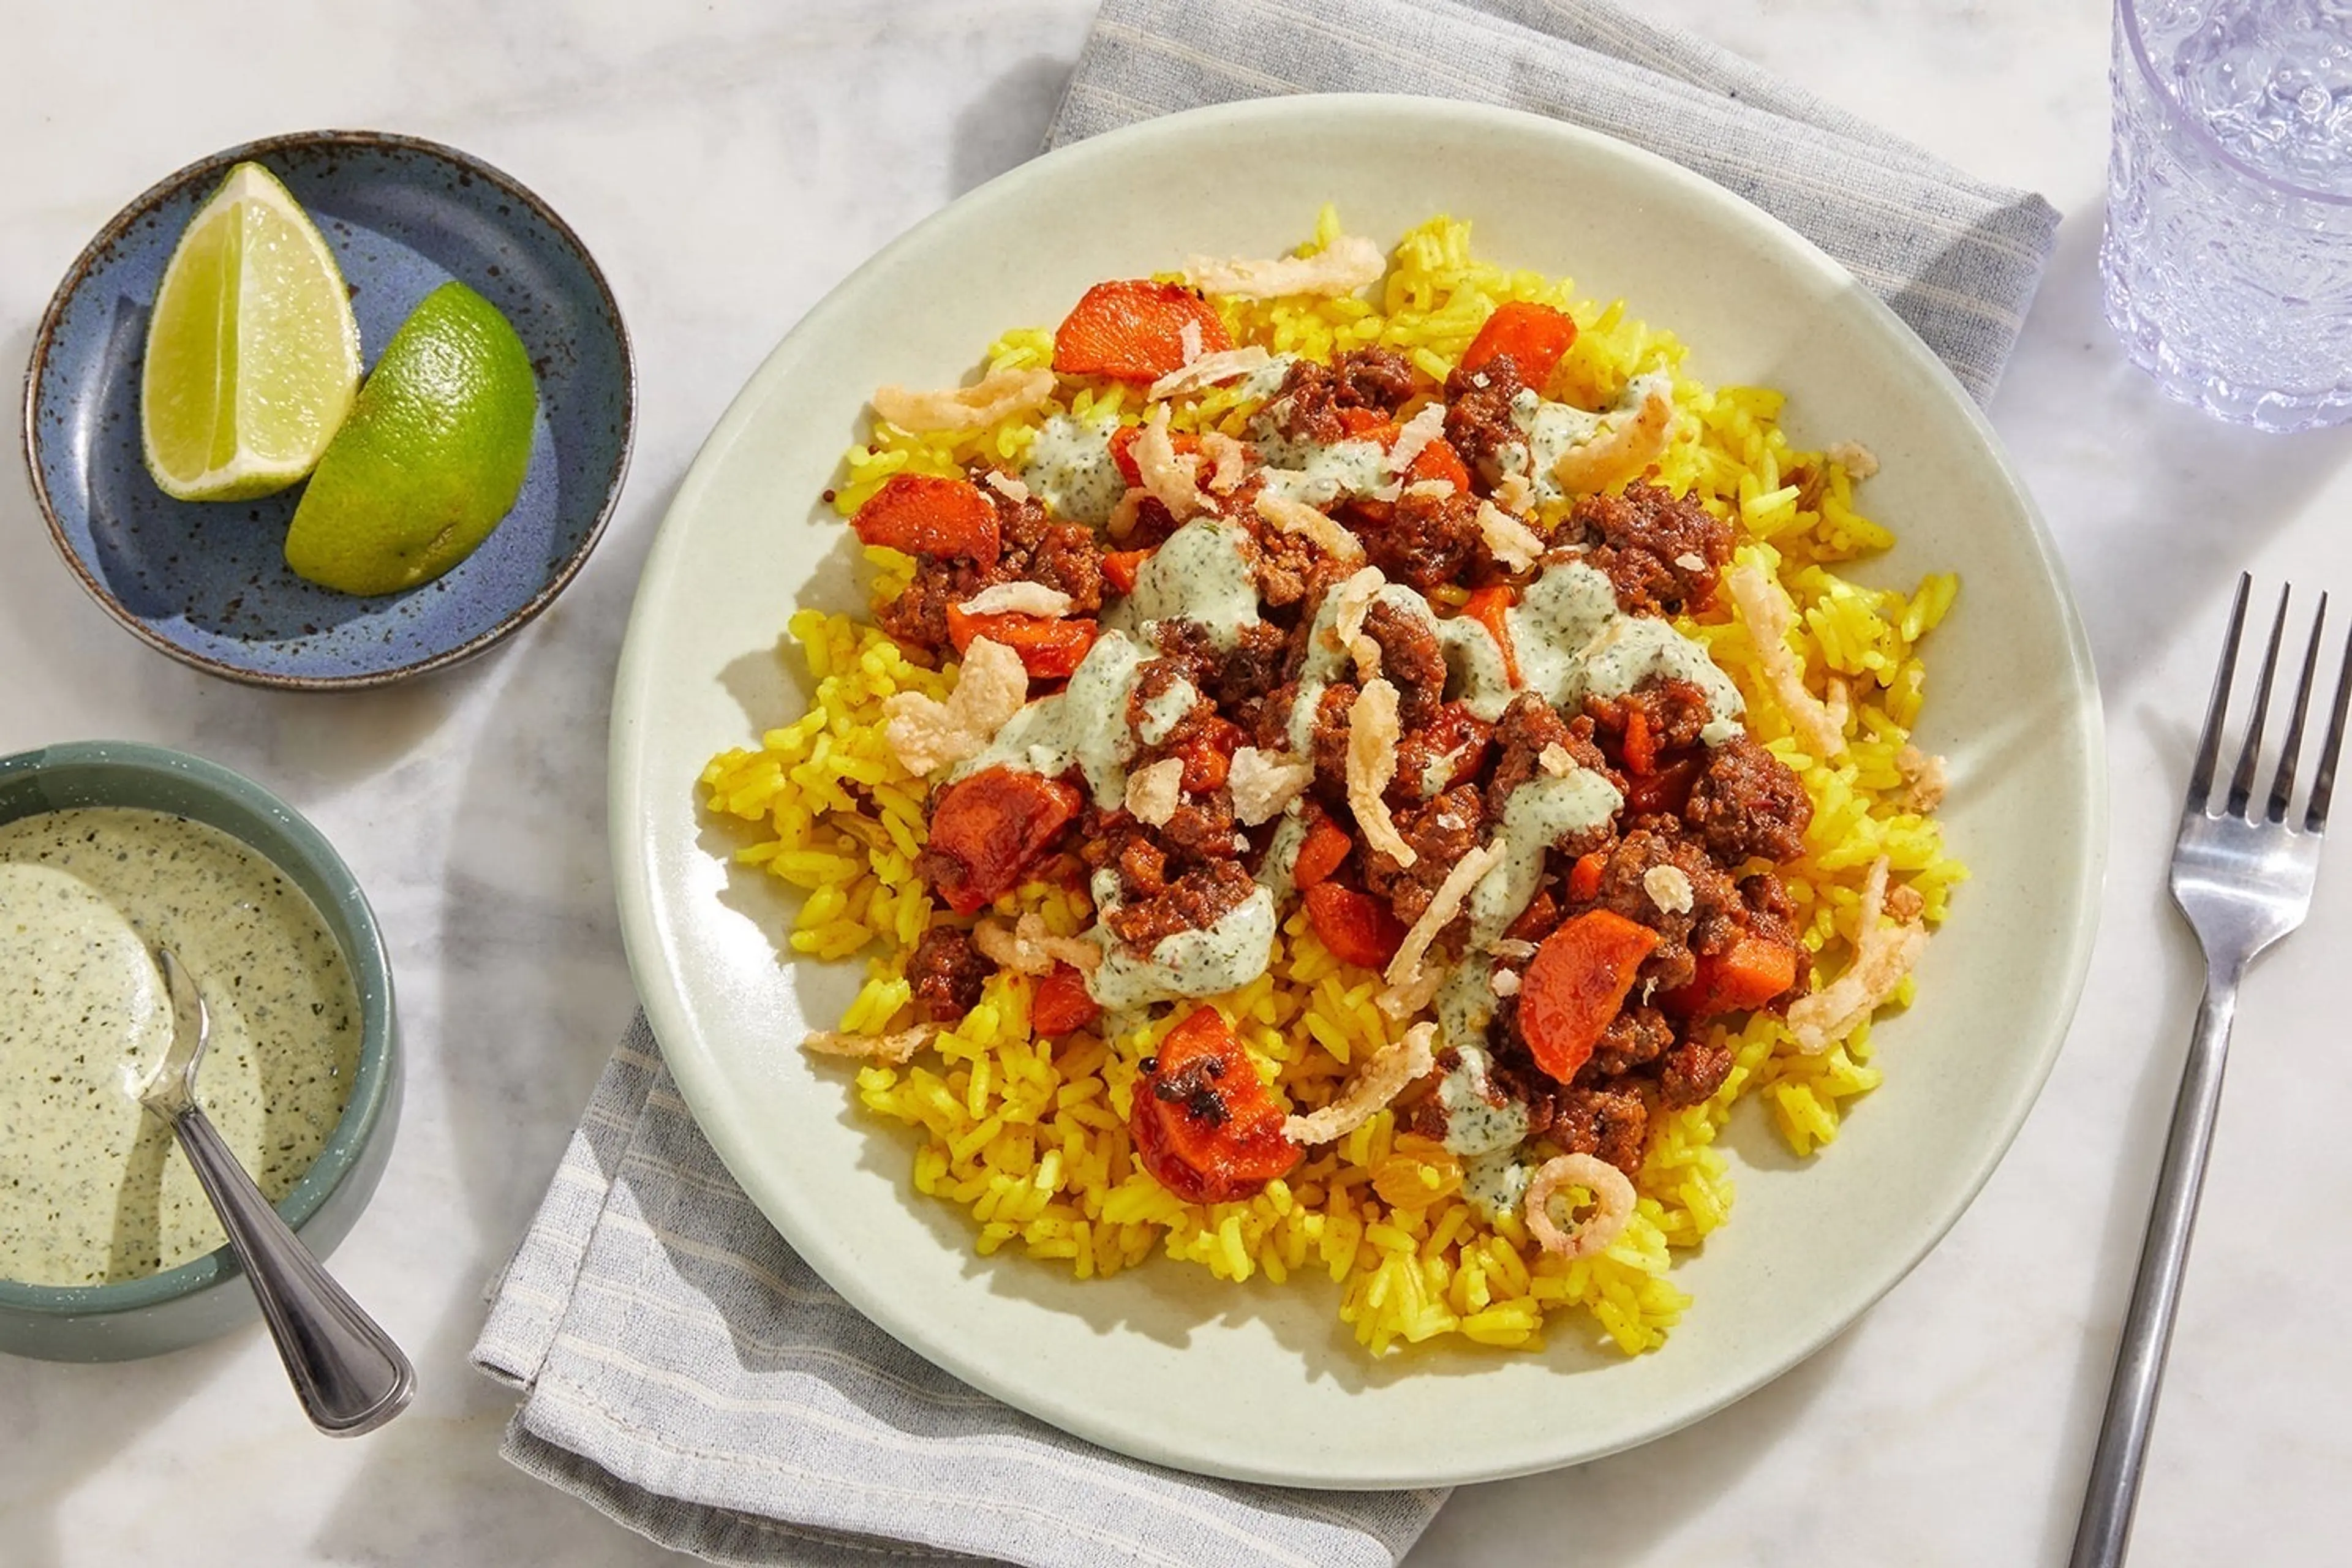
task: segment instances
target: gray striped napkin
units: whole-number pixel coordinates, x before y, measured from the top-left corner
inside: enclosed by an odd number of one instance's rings
[[[798,1258],[733,1183],[681,1101],[641,1016],[612,1059],[532,1225],[500,1279],[473,1362],[524,1395],[503,1444],[509,1460],[661,1543],[727,1563],[870,1564],[876,1555],[1076,1568],[1112,1562],[1244,1568],[1391,1568],[1443,1504],[1444,1492],[1298,1492],[1188,1477],[1102,1452],[986,1398],[908,1352],[852,1310]],[[2022,321],[2057,220],[2040,197],[1977,183],[1701,42],[1589,0],[1107,0],[1054,126],[1052,145],[1179,108],[1264,94],[1346,89],[1460,96],[1551,113],[1643,145],[1712,177],[1806,233],[1890,302],[1980,399],[1990,395]]]

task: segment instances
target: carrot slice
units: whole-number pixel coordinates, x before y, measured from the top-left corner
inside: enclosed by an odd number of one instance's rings
[[[1543,942],[1522,977],[1517,1024],[1537,1067],[1564,1084],[1572,1079],[1623,1004],[1642,963],[1661,940],[1656,931],[1609,910],[1596,909],[1568,921]]]
[[[1385,901],[1327,879],[1306,890],[1305,902],[1310,922],[1325,947],[1341,961],[1371,969],[1383,969],[1394,956],[1406,932]]]
[[[957,913],[973,914],[1021,883],[1027,869],[1078,815],[1085,798],[1074,784],[997,765],[948,785],[937,795],[932,810],[928,847],[921,859],[923,872],[940,895]]]
[[[1433,438],[1422,449],[1408,467],[1405,477],[1408,483],[1428,480],[1442,480],[1453,484],[1458,492],[1468,494],[1471,488],[1470,475],[1459,454],[1451,444],[1441,437]]]
[[[892,476],[856,512],[850,524],[864,543],[935,558],[968,557],[983,566],[994,565],[1002,550],[997,509],[977,486],[965,479],[903,473]]]
[[[1090,618],[1055,619],[1013,612],[972,615],[951,604],[945,612],[950,638],[960,655],[967,650],[972,641],[983,637],[1014,649],[1029,675],[1043,679],[1066,679],[1073,673],[1098,637],[1098,622]]]
[[[1568,880],[1568,891],[1570,899],[1580,902],[1590,901],[1598,896],[1608,858],[1603,851],[1593,851],[1580,858],[1571,868]]]
[[[1327,815],[1316,812],[1293,864],[1293,884],[1304,892],[1327,880],[1345,860],[1353,847],[1349,834]]]
[[[1462,613],[1476,621],[1489,632],[1501,653],[1507,680],[1514,688],[1520,684],[1520,674],[1506,613],[1517,600],[1516,591],[1507,585],[1495,585],[1473,591],[1463,604]]]
[[[1115,465],[1129,487],[1139,486],[1142,482],[1139,467],[1133,455],[1132,447],[1140,437],[1143,427],[1140,424],[1120,426],[1109,437],[1109,450]],[[1172,449],[1180,456],[1200,453],[1201,448],[1200,437],[1192,432],[1173,432],[1170,437]]]
[[[1149,548],[1128,551],[1105,552],[1101,559],[1101,569],[1106,582],[1118,593],[1124,595],[1134,593],[1141,567],[1152,552]]]
[[[1384,447],[1392,443],[1401,427],[1384,414],[1368,407],[1349,406],[1336,411],[1348,438],[1373,439]]]
[[[1486,320],[1463,356],[1461,369],[1474,372],[1498,355],[1509,355],[1526,384],[1541,387],[1577,337],[1577,327],[1571,317],[1554,308],[1531,302],[1511,301],[1499,306]]]
[[[1088,991],[1083,975],[1072,965],[1057,963],[1050,972],[1034,981],[1030,1011],[1032,1032],[1037,1036],[1058,1037],[1084,1028],[1098,1018],[1101,1009]]]
[[[1637,705],[1628,704],[1621,750],[1628,772],[1639,775],[1651,774],[1655,769],[1657,745],[1644,710]]]
[[[1696,956],[1696,973],[1691,983],[1660,997],[1658,1005],[1669,1012],[1691,1018],[1705,1018],[1729,1012],[1749,1010],[1763,1006],[1788,991],[1795,984],[1799,955],[1794,945],[1744,932],[1723,952]]]
[[[1136,1159],[1153,1178],[1181,1198],[1197,1204],[1246,1200],[1297,1164],[1303,1152],[1284,1131],[1285,1110],[1260,1079],[1246,1052],[1213,1007],[1200,1006],[1163,1037],[1153,1057],[1145,1058],[1135,1082],[1129,1127]]]
[[[1200,353],[1228,351],[1233,343],[1214,309],[1181,285],[1141,279],[1106,281],[1090,288],[1055,331],[1053,367],[1059,374],[1100,375],[1121,380],[1150,382],[1179,369],[1186,363],[1184,328],[1189,323],[1198,326]]]

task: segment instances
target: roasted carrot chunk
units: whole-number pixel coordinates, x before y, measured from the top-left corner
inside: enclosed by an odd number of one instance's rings
[[[1471,490],[1471,478],[1456,449],[1442,437],[1433,438],[1417,454],[1406,469],[1405,481],[1411,483],[1430,480],[1442,480],[1453,484],[1457,491],[1466,494]]]
[[[1149,548],[1127,551],[1106,552],[1101,558],[1101,567],[1104,578],[1112,589],[1122,595],[1134,593],[1142,565],[1152,552]]]
[[[1517,593],[1507,585],[1495,585],[1473,591],[1464,604],[1461,613],[1475,620],[1489,632],[1500,651],[1507,679],[1514,688],[1520,683],[1520,676],[1507,614],[1517,600]]]
[[[1518,1011],[1519,1029],[1537,1067],[1564,1084],[1582,1067],[1633,984],[1641,963],[1658,944],[1658,933],[1608,910],[1593,910],[1567,921],[1542,943],[1522,977]]]
[[[1084,796],[1074,784],[998,765],[986,769],[942,788],[933,805],[929,844],[919,865],[940,896],[958,913],[973,914],[1020,884],[1025,872],[1080,812]]]
[[[892,477],[859,510],[850,522],[862,542],[938,558],[966,557],[984,566],[993,565],[1002,552],[997,509],[977,486],[965,479],[902,473]]]
[[[983,637],[1010,647],[1018,654],[1028,675],[1042,679],[1066,679],[1075,671],[1098,636],[1098,622],[1090,618],[1052,618],[1013,612],[972,615],[951,604],[946,610],[947,626],[951,642],[960,655],[976,639]]]
[[[1485,322],[1460,361],[1462,370],[1475,371],[1499,355],[1508,354],[1526,384],[1541,387],[1577,337],[1576,322],[1564,312],[1546,305],[1512,300],[1498,307]]]
[[[1383,969],[1395,955],[1405,931],[1385,901],[1331,880],[1323,880],[1307,890],[1303,898],[1311,925],[1327,949],[1341,961],[1371,969]]]
[[[1338,869],[1350,852],[1353,844],[1349,834],[1328,816],[1317,809],[1294,862],[1293,884],[1303,891],[1323,883]]]
[[[1243,1047],[1213,1006],[1199,1006],[1164,1037],[1135,1081],[1129,1126],[1139,1164],[1170,1191],[1192,1203],[1220,1203],[1244,1200],[1295,1166],[1304,1152],[1284,1133],[1285,1110],[1265,1086]]]
[[[1627,770],[1633,774],[1646,775],[1655,771],[1657,746],[1644,710],[1637,705],[1629,705],[1621,746],[1621,753]]]
[[[1600,890],[1608,858],[1605,852],[1596,850],[1580,857],[1570,869],[1567,885],[1570,898],[1578,902],[1589,901],[1596,898]]]
[[[1201,353],[1223,352],[1234,346],[1219,316],[1207,302],[1179,284],[1132,279],[1103,282],[1089,289],[1055,331],[1053,368],[1061,374],[1097,375],[1149,383],[1182,367],[1186,362],[1184,329],[1188,323],[1198,326]]]
[[[1088,991],[1084,976],[1072,965],[1057,963],[1053,970],[1034,981],[1030,1013],[1033,1034],[1045,1037],[1059,1037],[1088,1026],[1099,1016],[1101,1009]]]
[[[1685,1017],[1699,1018],[1764,1006],[1788,991],[1795,983],[1800,957],[1794,945],[1744,932],[1723,952],[1696,956],[1696,974],[1691,983],[1659,998],[1660,1007]]]

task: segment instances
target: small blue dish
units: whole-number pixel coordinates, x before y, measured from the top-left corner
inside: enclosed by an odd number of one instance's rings
[[[230,148],[183,169],[142,194],[102,229],[68,272],[41,321],[26,374],[24,441],[34,489],[62,555],[93,596],[127,628],[158,649],[213,674],[263,686],[313,689],[372,686],[446,667],[487,648],[543,610],[583,565],[619,497],[635,427],[635,374],[627,334],[608,284],[577,237],[544,204],[503,173],[446,146],[380,132],[328,131],[279,136]],[[260,162],[301,202],[331,245],[351,291],[368,366],[425,294],[453,277],[481,292],[504,312],[530,353],[541,401],[530,466],[516,507],[475,554],[443,577],[402,594],[361,599],[307,584],[283,563],[282,543],[300,488],[253,501],[188,503],[163,495],[143,466],[138,397],[148,317],[163,271],[189,219],[236,163]]]

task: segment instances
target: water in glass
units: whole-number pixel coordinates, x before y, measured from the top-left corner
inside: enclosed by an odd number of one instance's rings
[[[2172,395],[2224,418],[2280,431],[2352,419],[2352,0],[2118,0],[2113,71],[2115,121],[2106,235],[2101,250],[2106,313],[2132,357]]]

